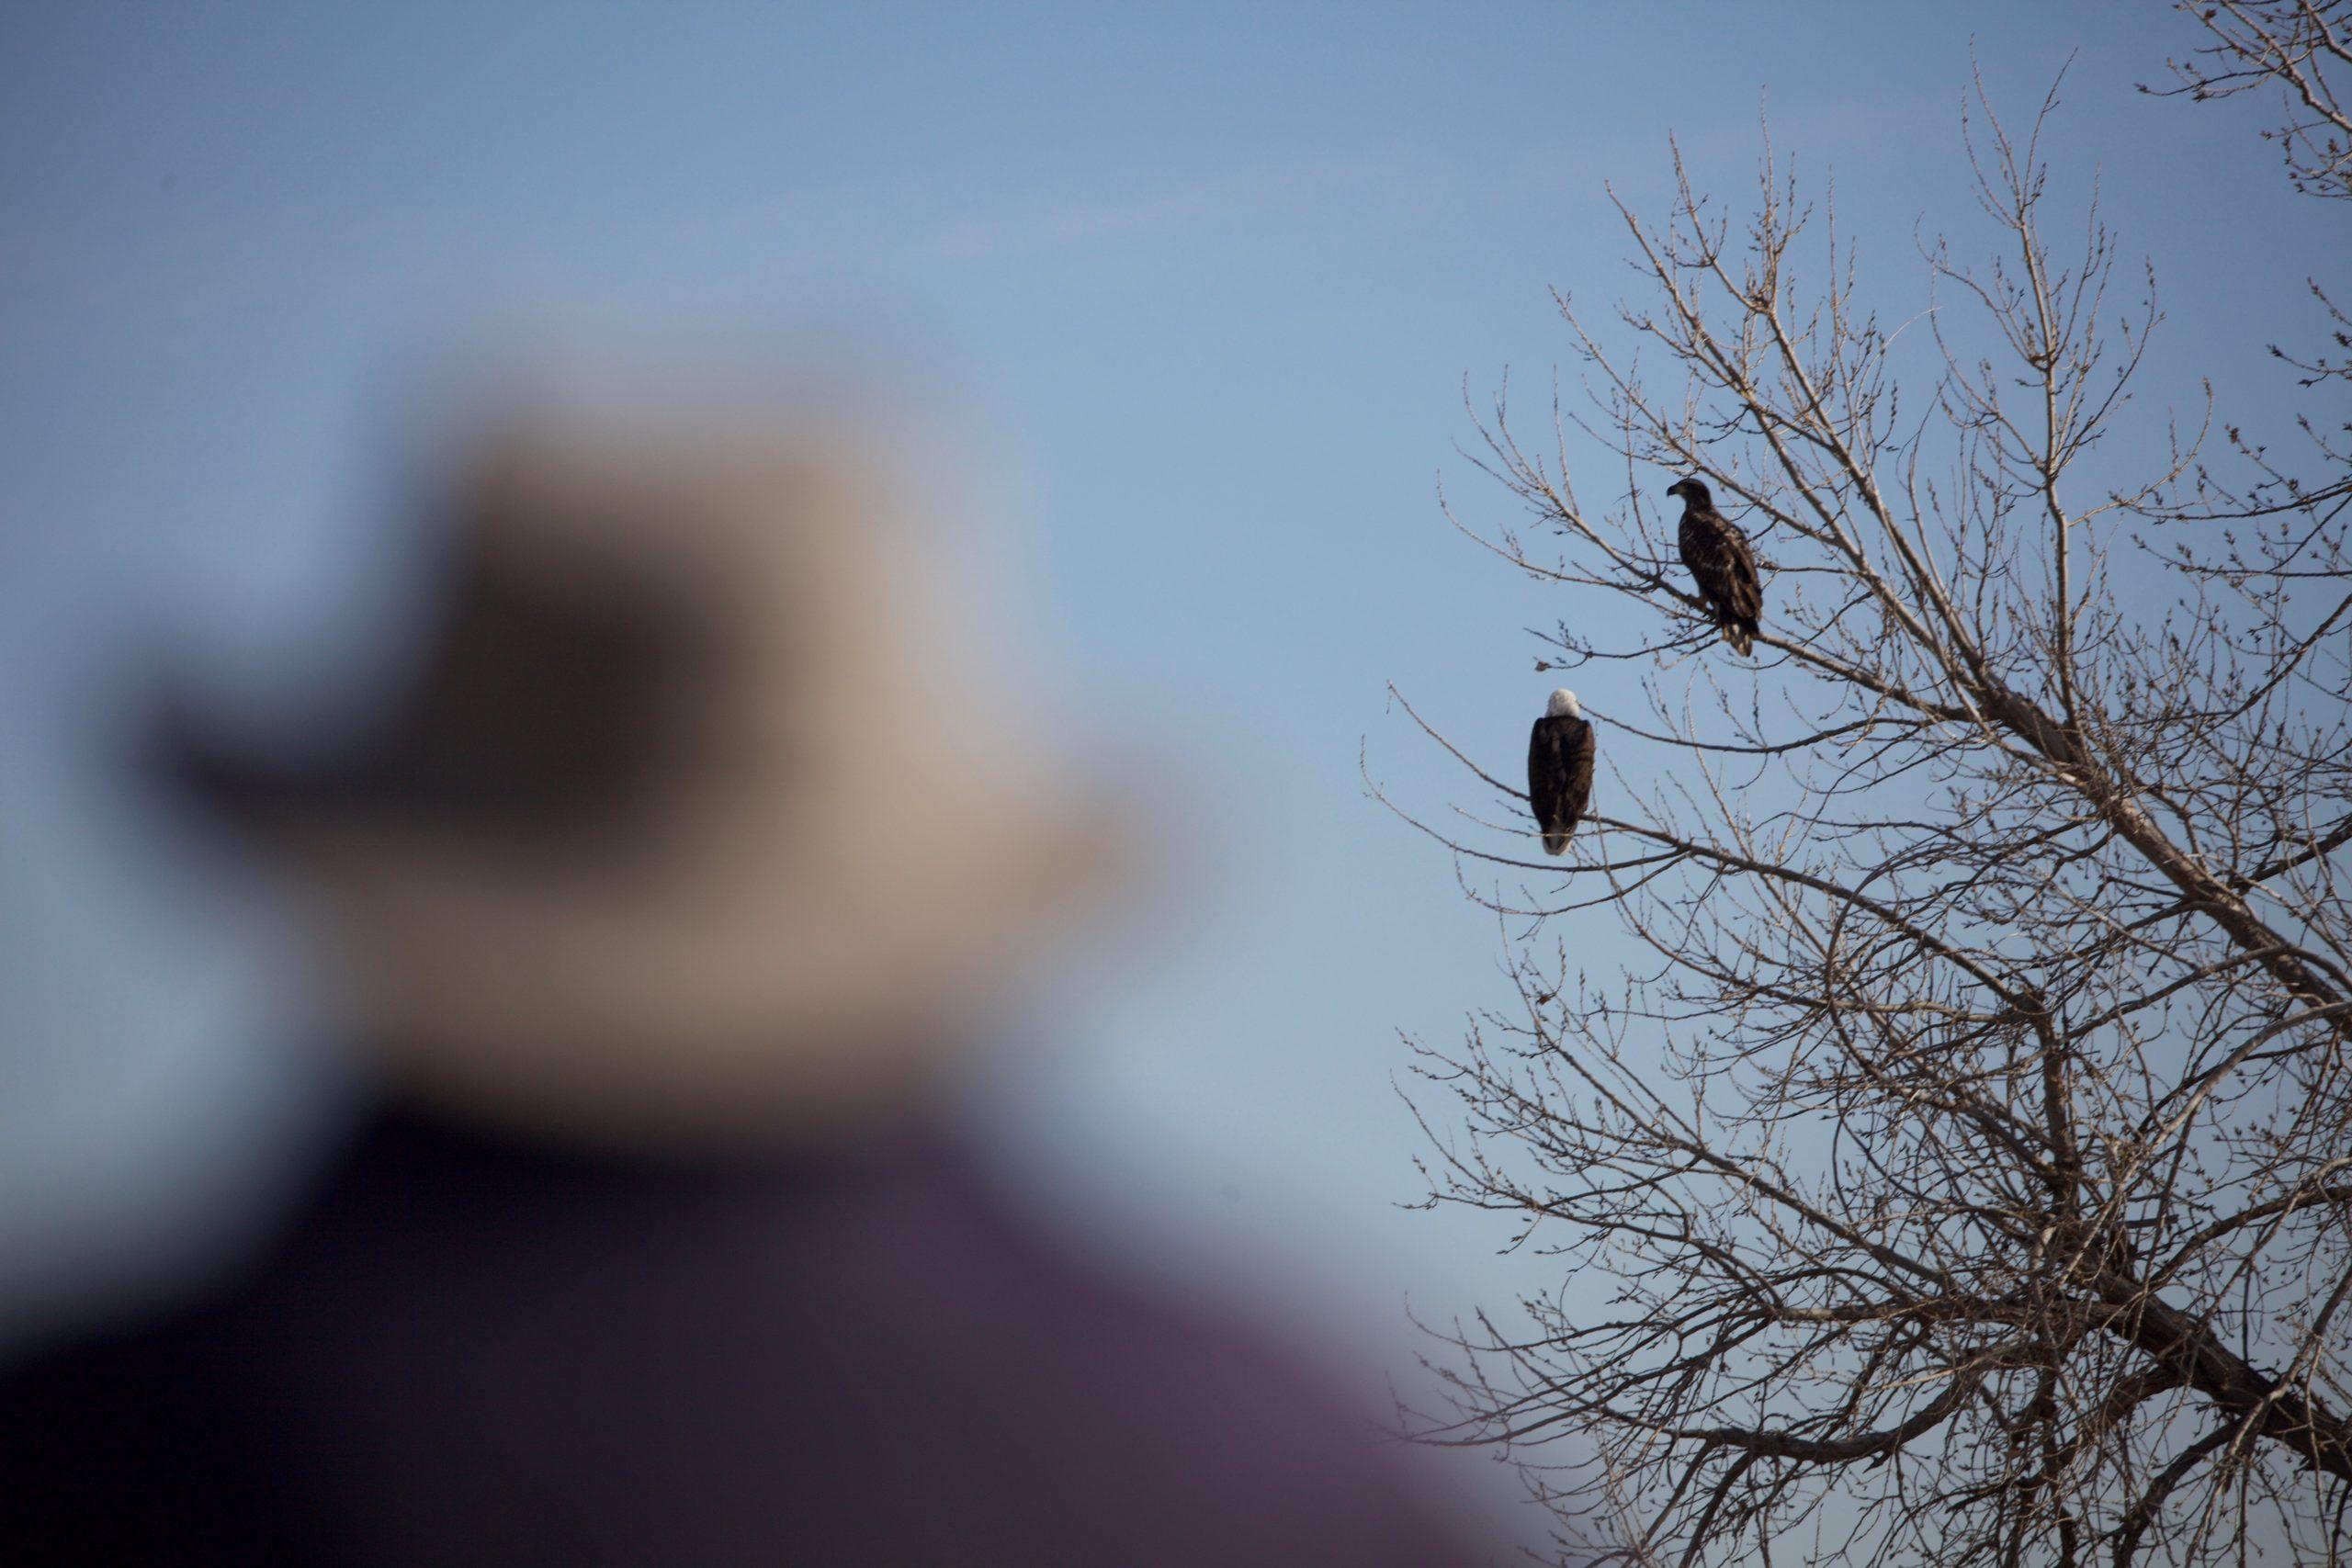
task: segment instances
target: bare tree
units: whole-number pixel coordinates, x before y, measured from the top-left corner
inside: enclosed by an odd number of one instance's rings
[[[2140,90],[2210,102],[2256,91],[2276,92],[2283,100],[2286,119],[2263,136],[2279,145],[2290,177],[2300,192],[2329,198],[2352,200],[2352,107],[2346,101],[2340,76],[2352,70],[2352,5],[2346,0],[2189,0],[2175,7],[2197,20],[2207,35],[2203,43],[2181,61],[2167,62],[2176,85],[2164,90],[2143,85]]]
[[[2303,1561],[2340,1561],[2352,1491],[2352,901],[2339,847],[2352,840],[2352,616],[2335,502],[2253,477],[2219,500],[2197,441],[2128,484],[2098,445],[2124,412],[2157,311],[2153,274],[2124,268],[2095,210],[2058,211],[2043,161],[2054,93],[2020,135],[1992,114],[1981,90],[1964,131],[1997,246],[1981,264],[1930,244],[1931,308],[1893,329],[1862,306],[1855,255],[1767,146],[1754,209],[1735,225],[1696,191],[1675,153],[1679,196],[1660,226],[1619,207],[1649,296],[1605,330],[1561,300],[1590,395],[1531,440],[1499,396],[1481,422],[1480,465],[1527,506],[1533,525],[1467,536],[1567,596],[1541,664],[1583,670],[1605,773],[1566,866],[1529,859],[1512,788],[1424,723],[1490,790],[1459,829],[1421,825],[1491,877],[1516,1002],[1477,1015],[1459,1045],[1418,1043],[1431,1201],[1507,1214],[1560,1279],[1610,1281],[1605,1312],[1566,1286],[1453,1325],[1438,1440],[1509,1443],[1577,1538],[1638,1562],[1893,1553],[1932,1563],[2202,1561],[2283,1540]],[[1721,648],[1652,496],[1702,473],[1767,562],[1766,612],[1752,663]],[[1577,953],[1606,910],[1641,955],[1620,975],[1589,975]],[[1570,449],[1602,451],[1623,489],[1599,512],[1570,483]],[[2250,494],[2278,547],[2250,546],[2226,524]]]
[[[2201,25],[2208,41],[2184,60],[2168,62],[2176,85],[2164,90],[2142,85],[2140,91],[2210,102],[2267,88],[2277,91],[2287,118],[2262,135],[2281,147],[2290,182],[2301,194],[2352,201],[2352,0],[2231,0],[2176,6]],[[2184,570],[2207,572],[2229,583],[2286,572],[2302,578],[2352,578],[2341,523],[2352,499],[2352,425],[2323,404],[2321,414],[2300,416],[2295,451],[2283,453],[2231,423],[2222,427],[2228,473],[2200,461],[2188,465],[2188,482],[2145,509],[2150,517],[2202,525],[2237,525],[2217,550],[2176,543],[2177,564]],[[2271,355],[2292,367],[2303,389],[2320,399],[2340,400],[2352,388],[2352,319],[2313,277],[2308,285],[2325,319],[2317,346],[2305,351],[2271,344]]]

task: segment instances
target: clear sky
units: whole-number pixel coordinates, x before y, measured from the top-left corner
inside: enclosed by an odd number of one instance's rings
[[[1021,634],[1065,718],[1170,770],[1183,892],[1150,946],[1077,987],[1038,1056],[987,1112],[1035,1188],[1106,1241],[1145,1212],[1193,1245],[1308,1274],[1395,1354],[1405,1297],[1442,1313],[1517,1279],[1464,1216],[1405,1214],[1418,1137],[1392,1092],[1400,1029],[1441,1037],[1499,990],[1495,925],[1460,899],[1450,863],[1363,796],[1358,762],[1423,807],[1470,794],[1383,702],[1388,680],[1507,775],[1548,687],[1525,629],[1566,613],[1443,527],[1438,479],[1471,518],[1500,519],[1508,502],[1462,460],[1464,378],[1483,397],[1508,366],[1532,394],[1569,355],[1546,288],[1600,306],[1635,285],[1602,185],[1660,214],[1671,130],[1705,186],[1744,199],[1762,108],[1809,180],[1831,174],[1874,294],[1901,314],[1925,301],[1914,230],[1948,228],[1963,253],[1989,243],[1965,192],[1958,119],[1973,45],[1996,104],[2025,114],[2075,53],[2053,148],[2067,200],[2097,176],[2126,256],[2152,255],[2170,317],[2150,370],[2148,415],[2196,409],[2199,374],[2244,409],[2275,408],[2280,381],[2260,345],[2304,323],[2301,277],[2342,241],[2342,218],[2294,198],[2254,130],[2268,109],[2143,98],[2188,26],[2153,6],[490,6],[32,5],[0,9],[0,600],[6,853],[0,1094],[0,1292],[60,1213],[130,1205],[190,1140],[181,1088],[210,1084],[220,1126],[251,1111],[220,1042],[251,1032],[252,943],[190,930],[94,779],[141,671],[221,682],[324,658],[367,583],[393,406],[435,372],[559,341],[849,361],[935,414],[971,473],[973,512],[1005,531]],[[1611,932],[1576,933],[1605,964]]]

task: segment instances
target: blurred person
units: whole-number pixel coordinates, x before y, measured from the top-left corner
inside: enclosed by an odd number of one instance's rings
[[[176,781],[277,865],[325,926],[375,1105],[283,1231],[235,1278],[148,1321],[69,1343],[0,1374],[0,1562],[35,1563],[1441,1563],[1472,1559],[1465,1537],[1373,1430],[1255,1337],[1065,1256],[1004,1213],[933,1112],[943,1072],[1006,995],[1114,896],[1123,872],[1108,804],[1036,750],[952,630],[958,607],[866,445],[836,428],[728,416],[689,423],[513,421],[462,465],[439,527],[443,570],[434,619],[407,686],[368,728],[326,756],[258,754],[176,713],[158,721],[158,755]]]

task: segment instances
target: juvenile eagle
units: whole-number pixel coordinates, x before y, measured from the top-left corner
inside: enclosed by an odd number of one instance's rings
[[[1685,479],[1668,488],[1667,495],[1682,497],[1685,508],[1679,522],[1679,541],[1680,554],[1725,641],[1743,656],[1751,655],[1761,607],[1761,588],[1753,551],[1747,538],[1714,508],[1708,487],[1698,479]]]
[[[1572,831],[1586,809],[1591,788],[1595,751],[1592,726],[1582,718],[1575,694],[1565,688],[1551,693],[1545,714],[1533,723],[1529,759],[1529,797],[1548,853],[1557,856],[1566,852]]]

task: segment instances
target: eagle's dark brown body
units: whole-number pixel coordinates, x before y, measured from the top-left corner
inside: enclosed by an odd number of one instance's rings
[[[1667,493],[1685,500],[1678,537],[1680,554],[1725,641],[1743,656],[1749,656],[1760,626],[1761,587],[1754,553],[1746,536],[1713,507],[1709,489],[1698,479],[1685,479],[1669,488]]]
[[[1589,804],[1594,771],[1595,747],[1591,724],[1576,715],[1548,714],[1533,722],[1529,760],[1529,795],[1548,854],[1565,854],[1572,833]]]

